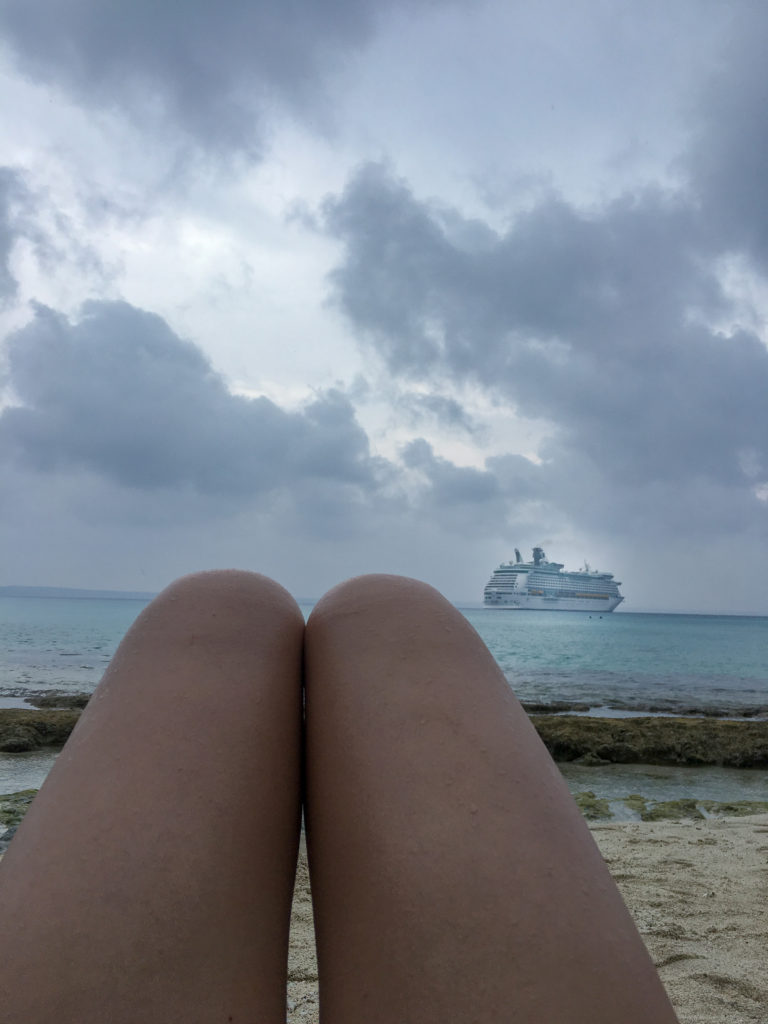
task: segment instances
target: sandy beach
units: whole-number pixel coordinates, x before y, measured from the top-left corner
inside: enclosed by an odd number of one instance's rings
[[[768,814],[745,818],[716,818],[700,821],[593,824],[592,833],[628,905],[673,1002],[681,1024],[768,1024]],[[317,1024],[317,977],[309,884],[305,854],[302,849],[294,897],[289,963],[288,1022]]]

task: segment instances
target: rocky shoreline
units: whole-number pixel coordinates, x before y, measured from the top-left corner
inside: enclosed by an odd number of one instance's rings
[[[768,768],[768,721],[735,721],[706,718],[650,717],[622,718],[603,718],[569,715],[533,715],[531,719],[538,733],[555,761],[580,763],[585,765],[626,764],[713,766],[740,768]]]
[[[536,729],[555,761],[580,763],[585,765],[626,764],[713,766],[741,768],[768,768],[768,720],[747,719],[736,721],[711,717],[642,717],[606,718],[575,714],[535,714],[529,704],[527,710]],[[35,697],[36,709],[0,708],[0,753],[21,753],[47,746],[62,747],[89,698],[87,694]]]
[[[67,709],[12,709],[0,709],[0,753],[23,753],[35,750],[45,746],[62,747],[79,719],[80,711]]]
[[[37,789],[30,789],[0,796],[0,858],[6,850],[18,827],[37,793]]]
[[[579,701],[561,700],[545,702],[521,701],[524,710],[531,715],[571,713],[580,714],[594,712],[594,717],[602,717],[600,711],[607,711],[636,716],[647,715],[662,715],[672,717],[747,719],[768,719],[768,704],[747,705],[711,704],[687,704],[677,700],[643,702],[612,699],[607,703],[598,704]]]

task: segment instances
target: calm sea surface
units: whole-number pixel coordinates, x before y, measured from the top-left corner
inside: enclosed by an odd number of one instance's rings
[[[768,716],[768,618],[665,615],[629,613],[604,614],[512,611],[479,608],[462,610],[494,655],[520,698],[527,701],[587,703],[593,713],[631,714],[651,710],[672,713],[719,713]],[[92,691],[126,631],[147,602],[140,600],[0,597],[0,706],[25,706],[22,699],[31,693],[51,690]],[[618,791],[653,793],[657,799],[675,799],[686,794],[721,799],[768,799],[767,773],[716,769],[672,769],[643,766],[613,766],[608,770],[568,766],[565,773],[573,789],[591,789],[600,795],[615,796]],[[39,785],[56,756],[47,751],[28,755],[0,755],[0,793]]]
[[[678,714],[689,709],[708,711],[733,710],[735,715],[761,708],[768,717],[768,618],[620,613],[601,616],[581,613],[477,609],[464,612],[496,658],[521,700],[545,701],[566,700],[645,711],[651,708]]]

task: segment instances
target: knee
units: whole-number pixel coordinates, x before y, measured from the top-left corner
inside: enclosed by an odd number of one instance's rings
[[[323,596],[314,607],[307,623],[307,629],[317,630],[328,624],[354,616],[369,615],[382,618],[420,616],[430,612],[455,612],[453,606],[431,585],[415,579],[397,575],[371,574],[352,578],[334,587]]]
[[[144,615],[161,619],[166,627],[177,624],[185,630],[228,634],[256,629],[259,623],[273,629],[299,627],[303,628],[303,616],[293,597],[279,584],[267,577],[257,573],[240,570],[214,570],[194,573],[180,578],[168,585],[145,610]]]

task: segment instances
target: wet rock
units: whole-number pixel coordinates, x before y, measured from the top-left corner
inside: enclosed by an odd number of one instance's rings
[[[610,761],[591,752],[589,752],[576,759],[573,763],[590,767],[602,766],[611,763]]]
[[[34,788],[0,796],[0,827],[4,826],[8,829],[15,829],[20,823],[38,791]]]
[[[13,753],[26,752],[44,746],[63,746],[79,718],[79,712],[72,710],[42,710],[0,709],[0,752]]]
[[[0,856],[4,853],[16,832],[19,825],[37,792],[35,789],[31,789],[0,796]]]
[[[5,853],[18,827],[13,827],[0,834],[0,858]]]
[[[47,708],[64,709],[81,709],[85,708],[90,699],[91,694],[87,693],[78,693],[74,694],[68,693],[57,692],[48,694],[39,694],[32,697],[26,698],[26,703],[28,703],[33,707],[41,709]]]
[[[768,801],[753,801],[749,800],[739,801],[721,802],[710,800],[703,800],[698,802],[709,814],[733,817],[740,816],[756,815],[768,812]]]
[[[635,749],[631,743],[619,740],[618,741],[605,743],[600,745],[595,752],[600,763],[631,763],[634,759],[635,753]]]
[[[732,767],[768,767],[768,721],[725,721],[716,719],[658,718],[622,718],[616,719],[566,715],[556,716],[535,716],[530,720],[556,761],[588,763],[591,757],[603,762],[684,765],[716,765]]]
[[[628,809],[637,812],[641,817],[647,808],[647,802],[646,798],[639,794],[631,794],[626,797],[622,801]]]
[[[574,794],[574,799],[582,813],[587,820],[601,820],[610,819],[612,816],[608,800],[596,797],[595,793],[591,791],[584,791]]]
[[[0,731],[0,752],[7,753],[23,753],[37,749],[40,745],[38,733],[31,727],[26,725],[11,723],[7,728]]]
[[[641,812],[641,820],[647,821],[691,819],[695,820],[704,819],[704,815],[699,809],[695,800],[691,799],[682,799],[678,800],[658,802]]]
[[[522,706],[528,714],[552,714],[564,712],[584,712],[589,711],[592,705],[588,703],[564,701],[542,702],[535,702],[521,701]]]

